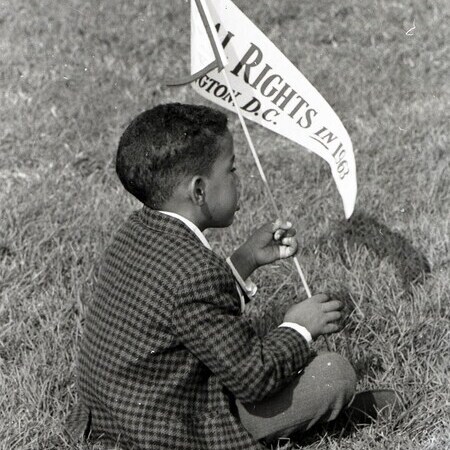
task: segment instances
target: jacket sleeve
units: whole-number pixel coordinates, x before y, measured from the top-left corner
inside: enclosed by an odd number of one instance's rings
[[[232,393],[243,403],[258,401],[286,385],[308,361],[311,352],[305,339],[293,329],[284,327],[275,329],[262,338],[258,337],[246,318],[240,313],[234,279],[224,275],[223,269],[209,267],[194,273],[179,281],[172,313],[174,330],[179,341],[211,370]]]

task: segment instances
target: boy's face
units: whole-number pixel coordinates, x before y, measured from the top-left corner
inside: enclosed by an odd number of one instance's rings
[[[217,145],[220,147],[220,152],[218,157],[214,163],[210,174],[206,179],[207,184],[206,191],[206,204],[208,220],[206,227],[226,227],[232,224],[235,213],[239,208],[238,176],[235,171],[234,161],[235,159],[232,134],[228,130],[223,136],[219,137]]]

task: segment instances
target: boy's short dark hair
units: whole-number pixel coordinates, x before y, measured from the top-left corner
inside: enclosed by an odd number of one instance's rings
[[[226,115],[214,109],[203,106],[174,103],[157,106],[138,115],[125,130],[119,141],[116,163],[116,171],[125,189],[150,208],[159,209],[164,202],[172,196],[174,189],[183,176],[194,175],[208,175],[220,151],[217,141],[219,137],[224,135],[227,129],[227,119]]]

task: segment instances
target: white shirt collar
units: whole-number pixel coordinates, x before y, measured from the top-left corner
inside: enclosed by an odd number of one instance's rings
[[[162,211],[160,210],[159,212],[166,215],[173,217],[181,221],[195,234],[205,247],[209,249],[210,250],[212,250],[210,245],[203,233],[200,230],[195,224],[183,216],[179,215],[179,214],[167,211]]]

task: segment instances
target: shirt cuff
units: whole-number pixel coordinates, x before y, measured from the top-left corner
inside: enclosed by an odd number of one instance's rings
[[[254,297],[257,291],[257,287],[255,283],[254,283],[249,279],[248,278],[245,282],[242,278],[234,266],[232,262],[230,257],[225,260],[231,269],[234,276],[236,280],[240,286],[247,295],[249,297]]]
[[[309,331],[304,327],[296,323],[289,322],[285,322],[278,326],[281,327],[287,327],[293,329],[298,332],[298,333],[304,337],[308,344],[312,342],[312,337]]]

